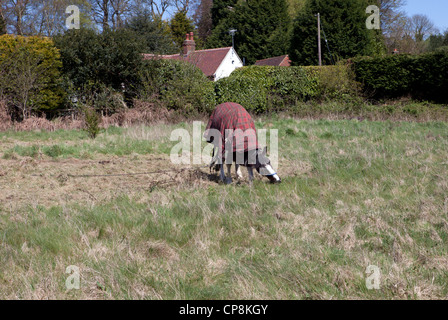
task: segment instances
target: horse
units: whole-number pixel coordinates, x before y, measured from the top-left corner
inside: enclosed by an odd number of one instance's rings
[[[210,168],[215,167],[215,169],[220,171],[220,180],[226,184],[232,183],[231,172],[231,165],[235,162],[235,172],[238,178],[242,180],[242,175],[240,170],[240,166],[247,167],[250,185],[254,181],[253,169],[256,169],[258,173],[268,178],[271,183],[281,183],[281,179],[272,167],[269,159],[266,154],[268,148],[261,149],[258,144],[256,130],[253,119],[242,105],[232,102],[226,102],[216,106],[209,119],[204,135],[207,142],[214,144],[214,153]],[[227,166],[227,178],[224,172],[224,162]]]

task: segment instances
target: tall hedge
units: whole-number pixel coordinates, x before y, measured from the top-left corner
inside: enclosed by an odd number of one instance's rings
[[[315,95],[317,88],[317,80],[313,78],[308,77],[304,69],[300,67],[282,67],[260,66],[251,66],[238,69],[233,72],[230,77],[219,80],[216,84],[216,88],[217,102],[220,103],[228,101],[232,101],[243,105],[247,110],[257,112],[276,111],[294,104],[298,101],[306,100]]]
[[[367,94],[375,98],[393,98],[405,96],[410,96],[414,98],[437,102],[448,102],[448,52],[439,51],[432,53],[428,53],[420,55],[398,55],[374,58],[370,57],[356,58],[351,61],[353,70],[357,80],[363,84],[364,90]]]
[[[258,113],[263,112],[279,111],[311,99],[320,101],[330,99],[343,99],[351,95],[357,94],[358,85],[354,80],[353,74],[347,65],[342,65],[319,67],[284,67],[262,66],[251,66],[238,69],[233,72],[230,77],[219,80],[216,85],[217,102],[233,101],[241,104],[247,109]]]

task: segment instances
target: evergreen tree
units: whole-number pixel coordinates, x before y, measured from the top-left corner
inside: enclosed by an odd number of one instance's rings
[[[211,9],[212,23],[212,27],[213,29],[218,26],[221,21],[228,18],[231,14],[237,4],[238,0],[213,0],[212,8]]]
[[[148,12],[143,12],[137,14],[128,21],[126,25],[126,28],[133,31],[140,39],[145,48],[144,53],[167,54],[177,53],[178,49],[174,42],[167,24],[159,18],[154,16]]]
[[[382,41],[378,36],[376,31],[367,29],[366,24],[366,20],[368,16],[365,12],[367,5],[365,0],[309,0],[306,4],[304,10],[300,12],[294,22],[293,34],[291,38],[290,57],[293,63],[297,65],[318,65],[317,34],[317,13],[321,14],[322,38],[322,54],[323,64],[330,64],[335,61],[360,55],[371,55],[381,51],[381,47],[375,42]],[[330,54],[326,47],[324,39],[324,33],[325,33],[332,56]]]
[[[207,47],[223,47],[232,45],[232,38],[229,34],[229,29],[237,29],[234,40],[236,50],[240,56],[245,58],[248,64],[252,64],[257,60],[271,57],[286,54],[288,50],[289,36],[289,30],[291,25],[286,0],[248,0],[238,4],[228,15],[228,17],[222,20],[213,31],[207,43]]]
[[[178,11],[171,20],[170,25],[171,31],[173,38],[179,49],[181,48],[183,43],[185,39],[186,34],[194,31],[194,25],[192,20],[187,17],[187,13],[184,11]]]

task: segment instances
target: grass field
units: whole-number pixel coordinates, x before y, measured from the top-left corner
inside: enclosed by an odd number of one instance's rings
[[[227,186],[221,184],[205,169],[155,175],[76,177],[70,175],[133,173],[159,170],[180,169],[169,162],[169,152],[175,143],[169,140],[171,131],[179,127],[191,129],[191,124],[157,125],[150,127],[110,128],[91,141],[83,131],[29,132],[0,132],[0,299],[440,299],[448,297],[448,123],[438,122],[428,123],[309,120],[259,118],[256,123],[258,128],[279,129],[279,173],[284,183],[274,186],[259,177],[251,188],[245,181]],[[366,269],[371,264],[380,269],[380,290],[366,288]],[[76,265],[80,271],[80,289],[66,290],[67,266]]]

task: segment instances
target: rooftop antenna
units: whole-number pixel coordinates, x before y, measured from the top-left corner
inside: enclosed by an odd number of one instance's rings
[[[237,29],[231,29],[230,28],[229,33],[232,37],[232,47],[234,50],[234,38],[235,34],[237,31]]]

